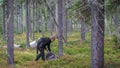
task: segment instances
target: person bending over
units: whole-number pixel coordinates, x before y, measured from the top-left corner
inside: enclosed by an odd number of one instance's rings
[[[51,51],[50,45],[52,41],[53,42],[55,40],[55,36],[51,36],[50,38],[48,37],[40,38],[37,42],[37,48],[36,46],[37,50],[36,48],[37,52],[37,55],[35,61],[38,61],[41,56],[43,61],[44,59],[45,61],[45,55],[44,51],[45,49],[49,51],[50,53]],[[38,54],[38,52],[39,50],[40,54]]]

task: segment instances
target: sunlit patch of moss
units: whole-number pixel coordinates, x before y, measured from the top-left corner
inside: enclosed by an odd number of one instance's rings
[[[36,56],[35,51],[34,49],[33,51],[30,49],[16,49],[15,52],[15,57],[14,55],[15,59],[15,63],[17,66],[21,65],[26,65],[27,62],[30,61],[34,60]],[[18,65],[18,64],[19,64],[20,65]]]

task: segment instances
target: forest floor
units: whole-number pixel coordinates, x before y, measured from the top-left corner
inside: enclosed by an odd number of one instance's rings
[[[72,33],[68,35],[68,43],[67,47],[64,43],[63,48],[64,48],[63,51],[63,56],[59,58],[55,59],[57,60],[46,61],[42,61],[41,58],[38,62],[34,61],[36,56],[36,49],[34,48],[30,48],[26,49],[25,46],[25,34],[23,34],[15,35],[14,41],[16,45],[17,44],[24,46],[22,47],[24,48],[20,48],[14,49],[14,57],[15,63],[14,67],[17,68],[90,68],[91,64],[91,46],[90,42],[91,42],[90,38],[91,38],[90,34],[87,34],[86,37],[86,41],[83,43],[80,42],[80,33],[78,32],[72,32]],[[105,60],[104,65],[105,67],[103,68],[120,68],[120,49],[116,49],[113,41],[111,36],[105,36],[104,54],[104,62]],[[8,66],[6,61],[7,53],[6,49],[5,48],[1,48],[2,46],[6,45],[5,41],[1,38],[0,38],[0,68],[8,68],[13,66]],[[57,43],[58,45],[58,40],[54,41],[51,45],[51,49],[53,53],[54,52],[58,57],[58,48]],[[37,39],[42,36],[38,34],[40,33],[36,33],[35,36],[36,40]],[[45,36],[48,36],[48,34],[45,34]]]

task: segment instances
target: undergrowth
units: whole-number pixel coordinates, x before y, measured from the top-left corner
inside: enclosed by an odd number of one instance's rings
[[[14,41],[16,45],[17,44],[24,46],[22,48],[14,49],[14,57],[15,63],[14,67],[17,68],[90,68],[91,64],[91,53],[90,34],[87,34],[86,39],[86,41],[82,43],[81,44],[80,39],[79,35],[80,36],[79,32],[74,32],[68,35],[68,43],[67,47],[64,43],[63,48],[64,48],[63,51],[63,55],[62,57],[58,57],[58,48],[57,43],[58,45],[58,40],[54,41],[51,45],[51,50],[56,54],[57,58],[55,61],[42,61],[41,58],[38,62],[34,61],[36,57],[36,49],[34,48],[27,48],[29,49],[24,48],[26,44],[25,41],[25,34],[23,33],[24,34],[15,35]],[[109,37],[111,36],[105,36],[104,54],[104,59],[105,63],[104,61],[105,68],[118,68],[120,67],[119,63],[120,65],[120,51],[119,49],[115,49],[114,46],[115,46],[113,41],[111,40],[113,39]],[[11,66],[8,66],[6,60],[7,54],[6,49],[2,48],[0,48],[0,68],[8,68]],[[35,40],[37,40],[40,36],[41,38],[41,34],[37,33],[35,35]],[[0,43],[0,46],[5,45],[7,44],[4,43]],[[2,40],[0,37],[0,41],[3,42],[5,42],[5,40]],[[45,36],[49,37],[49,36],[46,32]],[[30,41],[32,41],[31,39]],[[47,53],[46,51],[45,53]]]

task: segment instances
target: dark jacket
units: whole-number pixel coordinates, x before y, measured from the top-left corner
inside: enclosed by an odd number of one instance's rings
[[[47,47],[49,51],[51,51],[50,46],[51,42],[50,38],[46,38],[48,37],[44,38],[40,38],[37,42],[37,50],[41,48],[47,49],[45,48]]]

